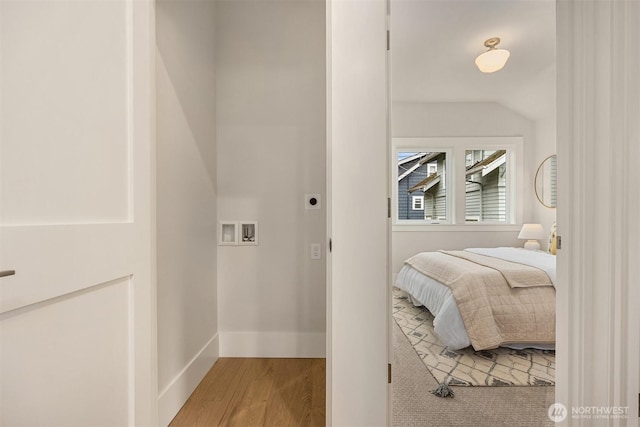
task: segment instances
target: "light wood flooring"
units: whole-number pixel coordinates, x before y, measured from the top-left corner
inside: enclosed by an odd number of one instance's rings
[[[220,358],[211,369],[170,424],[171,427],[224,426],[325,426],[325,376],[326,368],[325,359],[228,358]]]

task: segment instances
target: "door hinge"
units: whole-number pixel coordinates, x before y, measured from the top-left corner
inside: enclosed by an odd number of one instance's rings
[[[388,364],[388,383],[391,384],[392,382],[392,365],[390,364]]]
[[[391,218],[391,198],[388,198],[388,218]]]
[[[561,244],[561,237],[559,234],[556,238],[556,249],[559,250],[560,250],[562,245]]]
[[[390,32],[388,29],[386,35],[387,47],[387,51],[390,51]]]
[[[328,243],[329,248],[329,252],[332,252],[332,240],[330,237],[329,241],[329,245]]]

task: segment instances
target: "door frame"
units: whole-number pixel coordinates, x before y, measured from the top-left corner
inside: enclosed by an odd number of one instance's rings
[[[333,246],[327,260],[327,383],[326,425],[358,425],[379,426],[388,424],[388,338],[387,334],[388,270],[388,185],[387,172],[388,154],[386,43],[387,0],[347,1],[327,0],[327,31],[327,232]]]
[[[640,55],[635,48],[640,24],[640,4],[636,2],[558,0],[557,4],[558,88],[558,185],[559,195],[558,230],[564,241],[558,256],[558,279],[567,286],[558,290],[557,338],[559,343],[557,357],[556,402],[565,404],[570,411],[573,406],[615,405],[628,406],[629,412],[628,425],[638,425],[637,393],[640,386],[640,368],[636,362],[640,355],[640,338],[636,334],[640,323],[640,313],[630,301],[640,301],[640,288],[631,285],[630,278],[640,275],[638,263],[632,260],[640,254],[638,222],[634,219],[640,216],[637,193],[624,182],[640,182],[639,170],[629,159],[640,158],[637,143],[640,90],[638,82],[629,77],[640,74]],[[363,109],[356,108],[357,102],[344,97],[360,95],[333,84],[349,77],[352,67],[342,62],[349,53],[361,60],[360,67],[369,70],[384,66],[384,61],[374,56],[359,56],[337,42],[348,41],[349,36],[367,41],[385,32],[384,7],[368,11],[376,16],[371,22],[363,22],[354,12],[355,6],[330,0],[327,4],[328,156],[328,236],[336,235],[331,226],[337,210],[332,204],[332,184],[335,179],[332,148],[339,143],[351,143],[348,130],[333,126],[343,112],[356,115],[354,123],[377,125],[370,110],[379,106],[365,103]],[[343,295],[336,295],[349,283],[337,276],[330,266],[343,254],[333,254],[329,262],[327,285],[327,425],[360,423],[370,415],[360,412],[365,408],[374,411],[382,404],[386,409],[387,393],[376,394],[363,387],[380,387],[379,366],[366,362],[359,368],[366,370],[372,380],[359,382],[361,397],[366,404],[336,411],[337,396],[349,396],[356,382],[337,378],[334,365],[345,365],[349,350],[342,348],[336,353],[336,347],[345,344],[360,354],[355,342],[342,341],[334,329],[341,317],[334,310]],[[611,163],[604,164],[605,176],[611,176],[617,186],[613,201],[626,207],[620,214],[609,207],[604,209],[602,221],[622,220],[621,224],[614,227],[595,222],[585,210],[601,208],[599,201],[582,178],[587,176],[590,156],[602,150],[597,137],[604,136],[621,152],[629,154],[623,168],[619,170]],[[598,317],[604,320],[604,326],[589,321],[592,309],[602,295],[609,303],[597,306]],[[585,62],[595,64],[595,57],[615,46],[608,61],[600,61],[594,68],[583,67]],[[374,424],[386,422],[387,414],[377,413]],[[583,425],[584,421],[568,418],[563,425]],[[386,264],[385,254],[375,252],[375,261]],[[609,258],[598,257],[603,244],[609,250]],[[376,300],[380,312],[386,309],[386,298]],[[375,9],[374,2],[361,2],[357,7]],[[375,208],[378,199],[362,202]],[[348,241],[335,239],[334,245],[346,245]],[[606,281],[583,280],[594,275]],[[605,361],[605,368],[596,370],[598,361]],[[614,93],[616,103],[610,104],[609,93]],[[594,99],[600,100],[599,109],[593,107]],[[343,102],[347,105],[338,110],[333,107]],[[385,186],[381,186],[378,196],[382,198]],[[364,175],[355,178],[364,185]],[[378,90],[373,81],[369,89]],[[385,355],[388,347],[378,349]],[[611,122],[623,127],[610,127]]]
[[[638,186],[627,184],[640,182],[640,174],[635,164],[640,156],[640,124],[637,119],[640,114],[640,51],[636,48],[640,35],[640,3],[611,0],[592,2],[557,0],[558,51],[558,117],[558,234],[562,239],[562,247],[558,252],[558,289],[556,402],[564,404],[570,415],[574,407],[626,407],[628,411],[627,425],[638,425],[638,396],[640,389],[640,338],[637,331],[640,327],[640,313],[635,306],[640,299],[640,290],[637,285],[640,229],[637,221],[640,211]],[[588,425],[592,420],[568,417],[564,425]]]
[[[148,283],[148,290],[134,294],[134,298],[148,298],[143,309],[136,313],[134,323],[141,326],[143,330],[142,334],[135,330],[137,344],[148,349],[148,354],[136,354],[134,362],[136,367],[135,418],[133,425],[158,425],[158,358],[157,335],[157,233],[156,210],[157,203],[156,190],[156,145],[156,0],[135,0],[133,4],[134,22],[139,22],[139,28],[133,28],[133,59],[142,62],[139,72],[138,81],[143,82],[146,74],[148,84],[137,87],[141,114],[140,121],[148,125],[134,131],[134,140],[148,142],[144,144],[134,144],[134,150],[140,150],[148,156],[148,187],[137,184],[134,190],[149,196],[135,207],[134,215],[147,216],[149,227],[141,237],[144,246],[148,245],[148,258],[144,260],[149,269],[148,277],[141,278]],[[148,384],[148,390],[143,390],[139,384]]]

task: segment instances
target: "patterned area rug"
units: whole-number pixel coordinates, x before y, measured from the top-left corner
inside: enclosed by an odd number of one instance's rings
[[[415,307],[403,291],[393,288],[393,317],[400,328],[431,373],[438,382],[454,386],[553,386],[555,382],[555,352],[535,349],[517,350],[502,348],[475,352],[472,347],[454,351],[448,349],[442,345],[433,330],[433,315],[424,307]]]

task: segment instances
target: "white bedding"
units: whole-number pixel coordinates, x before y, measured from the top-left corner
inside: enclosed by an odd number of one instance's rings
[[[423,305],[434,315],[434,330],[440,339],[448,348],[455,350],[467,347],[471,344],[454,298],[450,288],[443,284],[419,272],[406,264],[400,271],[396,280],[396,286],[410,295],[415,306]],[[471,252],[503,259],[539,268],[548,274],[554,286],[556,282],[555,261],[555,256],[539,251],[532,251],[521,248],[471,248],[466,250]],[[527,345],[509,345],[509,347],[518,349],[525,348],[553,349],[554,345],[532,343]]]

